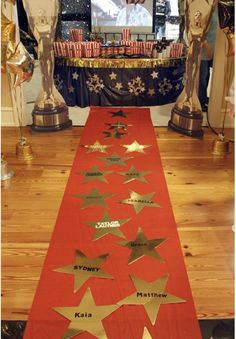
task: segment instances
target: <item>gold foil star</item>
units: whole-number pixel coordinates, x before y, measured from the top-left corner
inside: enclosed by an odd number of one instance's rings
[[[72,76],[74,80],[77,80],[79,76],[80,75],[76,72],[72,73]]]
[[[151,87],[148,91],[148,95],[153,96],[155,94],[155,90],[152,88]]]
[[[70,93],[74,93],[75,89],[73,86],[72,86],[68,87],[69,94]]]
[[[109,127],[109,129],[119,129],[126,130],[128,126],[129,127],[134,125],[128,124],[126,124],[119,121],[115,122],[117,123],[107,123],[107,124]]]
[[[136,213],[137,215],[145,206],[152,207],[158,207],[160,208],[161,206],[157,204],[153,201],[151,199],[155,192],[151,192],[143,195],[141,195],[131,190],[129,190],[130,194],[130,198],[120,201],[120,203],[133,205]]]
[[[117,76],[117,74],[113,72],[109,74],[110,79],[112,80],[116,80]]]
[[[142,339],[152,339],[152,338],[147,328],[145,327],[144,326],[144,330],[143,334]]]
[[[76,254],[75,263],[55,269],[53,271],[61,273],[65,273],[74,275],[74,293],[76,293],[81,286],[91,277],[95,277],[113,279],[110,274],[107,273],[100,267],[106,259],[108,255],[109,254],[105,254],[95,258],[89,258],[84,255],[81,251],[77,250],[76,249]]]
[[[115,88],[116,88],[120,91],[123,87],[122,83],[118,83],[118,81],[115,86]]]
[[[128,145],[122,145],[122,146],[128,149],[124,152],[126,153],[135,152],[145,153],[144,149],[151,146],[152,145],[142,145],[140,144],[135,140],[132,144]]]
[[[120,132],[118,129],[115,130],[111,132],[112,131],[104,131],[103,134],[105,134],[105,138],[112,138],[121,139],[121,137],[122,137],[127,134],[125,133]]]
[[[125,161],[130,159],[133,157],[120,157],[117,153],[113,153],[110,157],[100,158],[106,161],[105,166],[106,167],[113,165],[119,165],[126,166],[127,164],[126,165]]]
[[[111,173],[112,173],[112,171],[108,171],[104,172],[100,171],[96,166],[92,166],[90,170],[90,171],[85,172],[81,172],[79,173],[84,175],[84,183],[85,183],[89,182],[93,180],[97,180],[103,182],[108,183],[107,179],[104,177],[107,175]]]
[[[62,337],[62,339],[69,339],[84,332],[88,332],[93,335],[99,338],[107,338],[103,325],[102,320],[115,311],[120,306],[116,305],[105,305],[101,306],[95,304],[90,288],[88,288],[85,293],[82,300],[78,306],[66,307],[54,307],[53,310],[61,315],[70,321],[68,328]]]
[[[113,146],[111,145],[103,145],[99,143],[101,142],[97,141],[92,145],[86,145],[83,147],[88,148],[87,154],[88,153],[96,152],[99,151],[97,152],[107,153],[106,148],[111,147]]]
[[[166,275],[152,282],[147,282],[133,276],[131,276],[133,282],[136,288],[135,292],[129,296],[118,302],[118,305],[133,305],[140,304],[144,305],[144,307],[152,324],[154,325],[156,321],[160,305],[165,304],[180,303],[187,302],[183,299],[175,296],[166,292],[165,291],[166,284],[169,277]]]
[[[117,172],[117,173],[126,177],[124,183],[129,183],[130,181],[137,180],[142,182],[147,183],[147,179],[146,181],[145,176],[146,175],[152,172],[150,171],[138,171],[135,166],[131,166],[128,172]]]
[[[107,234],[112,234],[123,238],[125,237],[120,228],[121,225],[129,221],[131,219],[114,219],[112,220],[109,215],[108,212],[104,212],[103,216],[102,217],[99,221],[93,222],[86,222],[87,225],[96,229],[96,231],[94,235],[93,240],[95,240],[99,239]]]
[[[153,79],[158,78],[158,72],[153,71],[151,74],[151,76]]]
[[[155,250],[155,248],[159,246],[166,240],[165,238],[161,239],[152,239],[148,240],[141,228],[139,228],[135,240],[127,241],[123,241],[119,242],[119,244],[132,250],[128,262],[130,264],[136,261],[140,258],[146,255],[154,258],[163,262],[165,262]]]
[[[112,196],[114,194],[108,194],[110,193],[104,194],[103,195],[95,188],[93,188],[88,195],[79,194],[73,195],[77,198],[83,199],[83,205],[82,203],[81,209],[83,209],[89,207],[90,205],[94,205],[102,207],[107,208],[107,205],[104,200],[108,197]]]

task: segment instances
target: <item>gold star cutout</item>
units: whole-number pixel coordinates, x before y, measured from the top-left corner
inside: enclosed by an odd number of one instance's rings
[[[69,93],[74,93],[75,89],[73,86],[70,86],[68,89]]]
[[[111,132],[109,131],[104,131],[103,134],[105,134],[105,138],[112,138],[121,139],[122,136],[126,135],[126,133],[119,132],[119,130],[115,130]]]
[[[104,200],[109,197],[113,195],[114,194],[108,194],[110,193],[104,194],[103,195],[95,188],[93,188],[88,195],[79,194],[73,195],[77,198],[83,199],[83,203],[81,207],[81,209],[83,209],[88,207],[91,205],[99,206],[102,207],[107,208],[107,205]]]
[[[101,142],[97,141],[92,145],[86,145],[83,147],[88,148],[88,151],[86,153],[98,152],[107,153],[106,148],[111,147],[113,146],[111,145],[103,145],[99,143]]]
[[[118,88],[116,89],[121,90],[123,87],[122,83],[118,83],[118,81],[115,86],[115,88]]]
[[[84,183],[86,183],[96,179],[102,182],[108,183],[107,179],[104,177],[107,175],[113,172],[111,171],[103,172],[99,170],[96,166],[92,166],[90,170],[91,171],[85,172],[80,172],[80,174],[84,175],[85,178]]]
[[[148,91],[148,95],[153,96],[155,94],[155,90],[152,88],[151,87]]]
[[[123,111],[124,110],[119,110],[115,112],[110,112],[112,115],[112,117],[117,117],[118,116],[126,118],[128,113]]]
[[[151,146],[152,145],[142,145],[140,144],[135,140],[132,144],[128,145],[122,145],[122,146],[128,149],[124,152],[126,153],[135,152],[145,153],[144,149]]]
[[[133,157],[120,157],[117,153],[113,153],[110,157],[102,158],[101,159],[106,161],[105,166],[106,167],[113,165],[119,165],[126,166],[127,164],[126,165],[125,161],[130,159]]]
[[[90,288],[88,288],[85,293],[82,300],[78,306],[66,307],[54,307],[53,310],[61,315],[70,321],[69,327],[62,337],[62,339],[69,339],[84,332],[88,332],[93,335],[99,338],[107,338],[103,325],[102,320],[119,308],[119,305],[108,305],[100,306],[95,304]]]
[[[153,79],[158,78],[158,74],[160,73],[153,71],[151,74],[151,76]]]
[[[113,72],[109,74],[110,79],[112,80],[116,80],[117,76],[117,74]]]
[[[152,324],[154,325],[156,321],[160,305],[164,304],[181,303],[186,302],[184,299],[177,297],[166,292],[164,292],[165,288],[168,278],[168,276],[163,276],[155,281],[151,282],[146,282],[136,277],[132,276],[132,280],[136,288],[136,292],[132,294],[124,299],[118,302],[118,305],[126,305],[124,304],[133,305],[140,304],[144,305],[144,307]]]
[[[117,122],[113,124],[111,123],[109,123],[105,124],[109,126],[109,129],[119,129],[126,130],[128,126],[129,127],[134,125],[130,124],[127,124],[117,121]]]
[[[136,213],[137,215],[145,206],[152,207],[158,207],[160,208],[161,206],[157,204],[153,201],[151,199],[155,192],[151,192],[144,195],[140,195],[137,193],[131,190],[129,190],[130,194],[130,198],[120,201],[120,203],[133,205]]]
[[[129,172],[117,172],[117,173],[126,177],[126,181],[125,179],[124,183],[129,183],[130,181],[137,180],[142,182],[147,183],[147,179],[146,181],[145,176],[146,175],[152,172],[150,171],[138,171],[135,166],[133,166],[127,171]]]
[[[179,90],[180,86],[180,84],[178,82],[175,87],[176,90]]]
[[[61,273],[65,273],[74,275],[74,293],[76,293],[81,286],[91,277],[95,277],[113,279],[113,277],[105,272],[100,266],[106,259],[108,255],[109,254],[102,255],[98,257],[94,258],[90,258],[86,257],[83,253],[78,250],[76,250],[76,254],[75,263],[55,269],[53,271]]]
[[[132,250],[128,261],[128,265],[136,261],[140,258],[146,255],[154,258],[163,262],[165,262],[155,250],[155,248],[161,245],[166,239],[152,239],[148,240],[144,234],[141,228],[139,228],[135,240],[127,241],[123,241],[119,242],[119,244]]]
[[[125,237],[120,228],[121,225],[129,221],[131,219],[120,219],[112,220],[109,215],[108,212],[104,212],[103,216],[102,217],[99,221],[95,222],[87,222],[86,224],[96,229],[93,240],[95,240],[99,239],[107,234],[112,234],[123,238]]]
[[[144,326],[144,330],[143,334],[142,339],[152,339],[152,338],[147,328],[145,327]]]
[[[72,73],[72,78],[75,80],[77,80],[79,76],[80,75],[76,72]]]

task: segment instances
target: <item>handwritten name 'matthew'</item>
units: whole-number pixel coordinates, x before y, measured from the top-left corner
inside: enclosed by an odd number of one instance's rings
[[[137,297],[144,298],[150,297],[155,298],[166,298],[167,296],[167,294],[163,293],[149,292],[143,293],[145,292],[137,292],[136,295]]]

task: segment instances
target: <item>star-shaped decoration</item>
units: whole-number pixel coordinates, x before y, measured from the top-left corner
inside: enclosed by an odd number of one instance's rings
[[[144,326],[144,330],[143,334],[142,339],[152,339],[152,338],[147,328],[145,327]]]
[[[115,86],[115,88],[116,88],[120,91],[123,87],[122,83],[117,82]]]
[[[84,332],[88,332],[93,335],[99,338],[106,338],[106,336],[102,321],[105,318],[120,307],[117,305],[102,305],[104,306],[97,305],[94,301],[90,288],[88,288],[85,293],[82,300],[78,306],[66,307],[54,307],[53,310],[61,315],[70,321],[68,328],[62,337],[62,339],[69,339]]]
[[[135,292],[129,296],[118,302],[118,305],[133,305],[140,304],[144,305],[144,307],[151,322],[154,325],[156,321],[160,305],[165,304],[180,303],[187,302],[183,299],[169,293],[165,291],[166,284],[169,277],[166,275],[152,282],[147,282],[133,276],[131,277],[134,284],[136,288]]]
[[[153,201],[151,199],[155,193],[156,192],[152,192],[142,195],[141,195],[131,190],[129,190],[130,194],[130,197],[119,202],[125,204],[133,205],[136,213],[137,214],[145,207],[147,206],[150,207],[160,208],[161,206],[157,204]]]
[[[98,141],[97,141],[92,145],[86,145],[83,147],[88,148],[88,149],[87,153],[98,152],[96,151],[103,153],[107,153],[106,149],[109,147],[112,147],[112,145],[103,145]]]
[[[175,87],[176,90],[179,90],[180,86],[180,84],[178,82]]]
[[[160,73],[154,71],[153,69],[153,73],[152,71],[151,76],[153,79],[158,78],[158,74]]]
[[[108,194],[102,194],[95,188],[93,188],[90,192],[90,193],[86,195],[82,194],[78,194],[74,195],[74,197],[79,198],[83,200],[83,205],[82,203],[81,209],[87,208],[88,207],[92,205],[98,206],[102,207],[107,208],[107,205],[104,200],[109,197],[113,195],[113,194],[106,193]]]
[[[105,134],[105,138],[112,138],[121,139],[122,136],[126,135],[126,133],[123,133],[118,130],[115,130],[111,132],[109,131],[104,131],[103,134]]]
[[[112,80],[116,80],[117,76],[117,74],[113,72],[109,74],[110,79]]]
[[[111,234],[115,235],[119,237],[126,238],[120,229],[121,225],[129,221],[131,219],[111,219],[108,213],[108,212],[105,211],[102,217],[99,221],[93,222],[86,222],[87,225],[96,229],[96,231],[94,235],[93,240],[95,240],[99,239],[107,234]]]
[[[74,93],[75,89],[73,86],[69,86],[68,89],[69,93]]]
[[[144,149],[151,146],[152,145],[142,145],[140,144],[135,140],[132,144],[128,145],[121,145],[126,148],[128,149],[124,152],[127,153],[134,152],[145,153]]]
[[[108,183],[107,179],[104,177],[107,175],[111,173],[112,173],[112,171],[108,171],[104,172],[100,171],[96,166],[92,166],[90,170],[86,172],[80,172],[80,174],[84,175],[85,181],[84,179],[84,183],[90,182],[90,181],[94,180],[98,180],[102,182]]]
[[[102,158],[101,159],[106,161],[105,166],[106,167],[113,165],[117,165],[126,166],[126,161],[132,158],[133,157],[120,157],[117,153],[113,153],[112,155],[108,157]]]
[[[154,88],[150,88],[148,91],[148,95],[153,96],[155,93],[155,89]]]
[[[72,78],[75,80],[77,80],[79,76],[79,74],[75,71],[76,72],[72,73]]]
[[[106,125],[110,126],[109,127],[109,129],[119,129],[126,130],[128,126],[129,127],[134,125],[130,124],[126,124],[118,121],[115,123],[107,123]]]
[[[117,117],[117,116],[126,118],[128,113],[123,111],[124,110],[119,110],[115,112],[110,112],[112,115],[112,117]]]
[[[106,254],[99,256],[95,258],[89,258],[84,255],[80,250],[76,250],[76,253],[75,262],[69,265],[64,266],[53,270],[53,271],[61,273],[65,273],[74,275],[74,293],[76,293],[81,286],[91,277],[93,277],[113,279],[110,274],[107,273],[100,267],[106,259],[108,255],[109,254]]]
[[[119,244],[130,249],[131,251],[130,258],[129,256],[128,264],[130,264],[136,261],[140,258],[146,255],[154,258],[155,259],[162,261],[160,262],[165,262],[155,250],[155,248],[161,245],[166,239],[152,239],[148,240],[141,228],[139,228],[136,237],[136,239],[129,241],[123,241],[119,242]]]
[[[172,73],[174,76],[178,74],[178,69],[174,69],[174,71]]]
[[[145,176],[146,175],[152,172],[150,171],[138,171],[135,166],[133,166],[126,172],[116,172],[119,174],[125,176],[126,179],[125,179],[124,183],[129,183],[130,181],[137,180],[142,182],[147,183],[147,179],[146,181]]]

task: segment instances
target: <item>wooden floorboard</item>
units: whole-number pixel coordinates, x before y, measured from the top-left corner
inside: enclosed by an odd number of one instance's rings
[[[232,228],[234,221],[234,151],[232,142],[230,146],[230,154],[222,157],[213,156],[211,152],[212,143],[216,136],[206,127],[203,140],[194,139],[176,133],[165,128],[155,128],[158,143],[165,175],[179,234],[184,257],[196,308],[198,319],[205,319],[234,318],[234,235]],[[30,142],[36,156],[34,160],[28,163],[18,160],[15,154],[15,146],[18,141],[19,129],[12,127],[3,127],[2,132],[2,150],[10,168],[14,170],[15,176],[9,181],[2,182],[2,319],[9,320],[26,320],[29,313],[50,239],[56,220],[71,167],[83,128],[76,127],[58,132],[38,133],[31,131],[30,127],[25,127],[23,132]],[[234,136],[234,130],[226,130],[226,134],[231,140]]]

